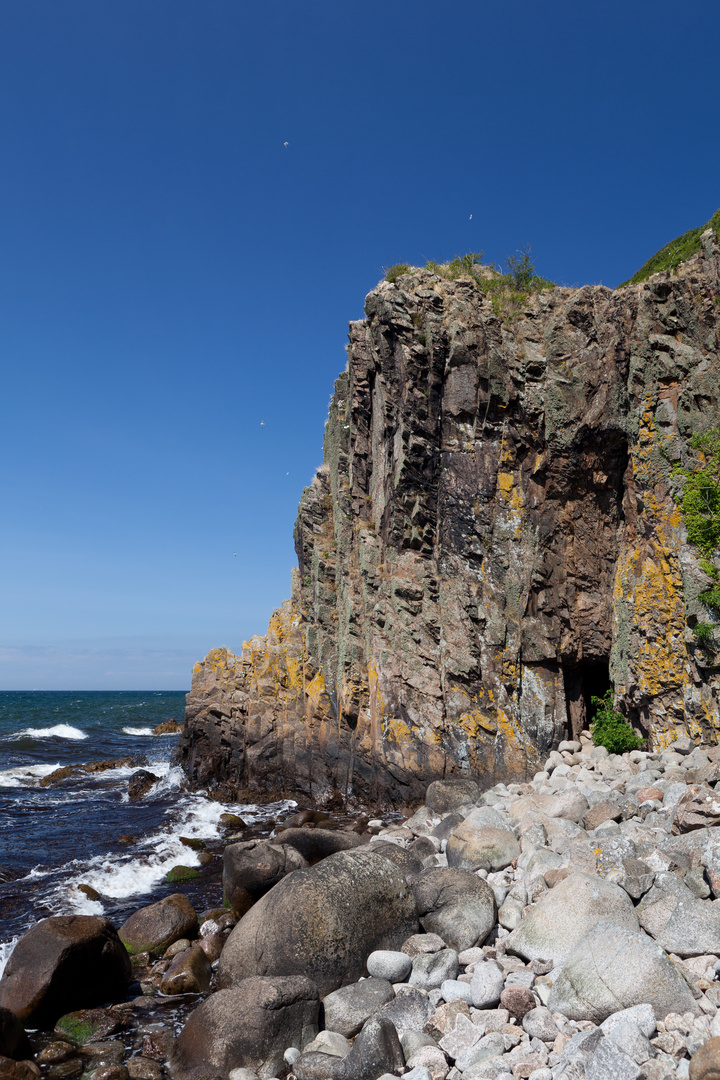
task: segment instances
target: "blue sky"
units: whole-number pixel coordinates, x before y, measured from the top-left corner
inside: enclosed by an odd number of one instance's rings
[[[289,592],[294,517],[301,491],[321,461],[323,428],[334,378],[344,365],[347,320],[361,317],[364,297],[392,262],[443,259],[472,249],[497,262],[529,242],[539,274],[566,284],[619,283],[669,239],[708,218],[720,205],[716,43],[720,35],[720,10],[715,2],[518,0],[511,5],[482,0],[334,2],[273,0],[5,0],[0,10],[0,349],[3,360],[0,492],[0,688],[186,688],[193,662],[215,645],[234,646],[266,628],[269,613]]]

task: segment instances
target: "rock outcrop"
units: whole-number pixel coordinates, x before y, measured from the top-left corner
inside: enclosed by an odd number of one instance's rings
[[[302,793],[323,804],[340,798],[381,804],[417,802],[429,780],[450,776],[520,780],[533,775],[552,747],[585,727],[590,694],[601,694],[613,683],[621,711],[661,749],[681,735],[716,743],[720,719],[720,670],[691,631],[707,615],[698,596],[709,586],[678,510],[673,464],[685,461],[691,434],[720,426],[720,245],[708,230],[699,253],[677,269],[614,291],[601,286],[544,290],[505,316],[489,292],[466,277],[452,281],[424,270],[381,283],[366,299],[366,319],[351,324],[347,369],[336,382],[325,437],[324,463],[302,497],[295,532],[298,560],[290,599],[272,615],[267,636],[251,638],[238,654],[217,648],[196,666],[177,758],[194,781],[240,798]]]

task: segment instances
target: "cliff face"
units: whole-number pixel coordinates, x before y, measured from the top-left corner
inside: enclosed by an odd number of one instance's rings
[[[351,324],[347,371],[337,379],[326,432],[324,463],[302,497],[295,532],[298,561],[290,599],[271,618],[268,634],[246,643],[239,655],[217,649],[195,668],[179,758],[193,780],[242,797],[303,792],[319,803],[340,797],[381,803],[413,801],[432,778],[456,774],[505,779],[531,776],[554,743],[584,726],[590,693],[602,693],[612,679],[621,709],[661,747],[685,732],[715,743],[720,725],[720,671],[696,643],[690,627],[704,612],[697,595],[708,587],[673,497],[672,463],[684,459],[691,433],[720,425],[720,245],[707,231],[701,252],[679,269],[615,291],[602,287],[558,288],[535,295],[510,319],[498,315],[490,299],[469,280],[449,281],[423,270],[380,285],[367,298],[365,320]]]

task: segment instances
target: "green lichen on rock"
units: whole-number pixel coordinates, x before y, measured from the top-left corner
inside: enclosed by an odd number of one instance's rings
[[[199,870],[180,864],[173,867],[165,876],[165,883],[170,884],[180,883],[198,879],[201,875]]]
[[[720,240],[720,210],[717,210],[707,223],[702,226],[691,229],[667,244],[652,256],[631,278],[624,282],[619,287],[631,284],[637,284],[645,281],[652,275],[662,271],[673,270],[681,263],[690,258],[701,250],[701,237],[703,232],[709,228],[713,229],[716,235]]]

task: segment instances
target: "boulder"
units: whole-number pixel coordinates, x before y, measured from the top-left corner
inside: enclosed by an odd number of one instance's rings
[[[500,1005],[519,1021],[522,1021],[525,1015],[536,1008],[536,1001],[532,991],[528,987],[520,985],[508,985],[502,991],[500,997]]]
[[[356,1038],[350,1052],[342,1059],[323,1053],[309,1053],[301,1055],[293,1064],[293,1072],[298,1080],[376,1080],[385,1073],[397,1073],[405,1064],[402,1048],[393,1024],[386,1020],[370,1019]]]
[[[121,1011],[112,1009],[83,1009],[64,1014],[56,1021],[54,1033],[65,1041],[78,1045],[82,1045],[106,1038],[127,1026],[127,1016],[123,1015]]]
[[[417,954],[412,961],[412,969],[409,979],[409,985],[419,987],[426,990],[437,989],[447,980],[455,980],[459,972],[458,955],[455,949],[444,949],[434,953]]]
[[[393,862],[401,871],[410,884],[423,872],[423,863],[412,851],[402,848],[397,844],[386,841],[378,840],[371,843],[370,850],[375,854],[379,854]]]
[[[307,860],[290,844],[282,845],[265,841],[252,840],[228,845],[223,852],[223,897],[226,904],[242,915],[263,895],[289,873],[308,866]]]
[[[203,950],[197,945],[177,955],[163,976],[160,989],[164,995],[176,995],[190,993],[205,993],[209,990],[213,972],[211,961]]]
[[[468,871],[454,868],[438,868],[424,871],[413,884],[413,891],[421,924],[426,931],[437,934],[450,946],[459,952],[477,944],[482,944],[495,925],[497,910],[495,895],[487,882]]]
[[[405,980],[413,967],[413,963],[410,957],[402,951],[376,950],[370,954],[367,960],[367,970],[370,975],[393,983]]]
[[[10,1058],[0,1056],[0,1080],[40,1080],[41,1074],[40,1068],[33,1062],[29,1060],[16,1061]]]
[[[198,927],[198,921],[196,913],[186,896],[181,893],[173,893],[154,904],[138,909],[120,928],[118,933],[128,952],[132,955],[143,952],[159,955],[170,945],[180,939],[194,936]]]
[[[645,895],[636,910],[640,924],[666,951],[685,957],[699,956],[709,953],[720,954],[720,905],[698,898],[674,873],[662,872],[656,875],[655,883]]]
[[[150,791],[160,778],[159,776],[149,771],[140,769],[131,775],[128,780],[128,797],[130,802],[137,801]]]
[[[31,1058],[33,1054],[22,1023],[16,1015],[7,1008],[0,1008],[0,1056],[19,1061]]]
[[[513,819],[519,821],[528,813],[544,815],[549,818],[563,818],[577,823],[582,819],[589,809],[588,801],[576,787],[570,787],[557,794],[530,794],[522,796],[508,806],[508,812]]]
[[[676,835],[720,824],[720,796],[708,784],[694,784],[689,786],[679,799],[674,809],[672,821],[672,833]]]
[[[235,987],[213,993],[191,1014],[182,1030],[170,1059],[173,1080],[211,1080],[218,1076],[226,1077],[234,1068],[250,1068],[262,1079],[277,1076],[283,1065],[283,1053],[288,1046],[304,1046],[317,1035],[319,1004],[317,989],[309,979],[299,976],[285,977],[258,977],[245,979]]]
[[[496,1006],[500,999],[504,984],[504,978],[503,973],[497,964],[492,960],[488,960],[475,965],[470,985],[472,1005],[478,1009],[486,1009]]]
[[[556,967],[564,963],[575,947],[601,918],[632,931],[640,930],[638,920],[631,900],[627,893],[617,885],[595,875],[581,872],[569,875],[543,896],[524,916],[519,925],[506,940],[507,951],[518,955],[527,961],[538,960],[552,960]]]
[[[308,864],[313,865],[332,854],[343,851],[350,850],[362,845],[363,841],[357,833],[340,830],[332,830],[317,828],[288,828],[273,837],[272,844],[291,847],[301,854]]]
[[[550,1013],[559,1012],[573,1020],[590,1020],[598,1024],[617,1011],[645,1003],[652,1005],[656,1019],[664,1019],[669,1012],[700,1014],[701,1010],[681,973],[668,957],[662,948],[643,932],[601,920],[576,946],[566,959],[562,971],[554,980],[547,1003]]]
[[[27,1027],[49,1027],[63,1014],[73,1009],[90,1007],[123,997],[131,979],[130,961],[125,948],[112,924],[106,919],[96,916],[54,916],[41,921],[20,938],[8,962],[0,982],[0,1007],[11,1010]]]
[[[393,1000],[395,993],[389,980],[371,977],[332,992],[323,999],[325,1026],[329,1030],[350,1038],[358,1033],[366,1021],[384,1005]]]
[[[417,914],[412,894],[400,870],[386,859],[365,848],[333,854],[314,867],[297,871],[283,879],[248,911],[233,930],[223,950],[219,963],[218,984],[225,988],[253,975],[306,975],[316,982],[322,997],[348,982],[357,981],[364,972],[367,955],[377,949],[399,949],[408,936],[418,930]]]
[[[485,825],[475,826],[470,820],[466,820],[453,831],[447,842],[446,854],[449,867],[458,868],[471,871],[482,869],[489,871],[498,871],[510,865],[521,853],[520,845],[515,836],[510,830]]]
[[[475,803],[480,798],[481,792],[477,783],[470,779],[459,778],[438,780],[431,783],[426,790],[425,805],[440,815],[453,810],[460,806]]]
[[[622,808],[618,803],[611,800],[603,800],[595,805],[584,814],[583,821],[583,826],[586,830],[591,831],[595,829],[600,825],[608,821],[617,821],[621,819],[622,815]]]
[[[427,992],[419,988],[414,987],[400,988],[396,996],[375,1013],[375,1019],[385,1019],[391,1021],[401,1038],[406,1031],[422,1031],[425,1024],[434,1011]]]

